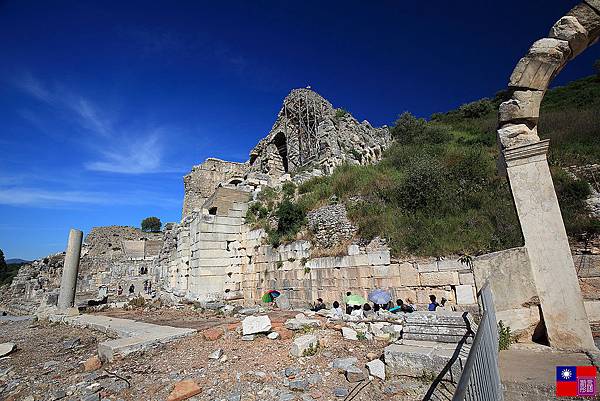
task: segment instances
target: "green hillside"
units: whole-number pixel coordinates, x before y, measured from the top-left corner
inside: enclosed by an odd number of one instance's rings
[[[405,112],[391,129],[396,142],[385,153],[382,162],[374,166],[344,166],[337,169],[332,176],[313,179],[298,188],[298,205],[305,211],[327,204],[332,195],[347,205],[351,219],[359,226],[360,235],[368,239],[379,235],[388,239],[394,255],[410,254],[435,256],[453,253],[483,253],[521,245],[522,239],[507,180],[497,175],[496,164],[498,152],[495,133],[498,104],[505,98],[505,93],[498,93],[494,99],[484,99],[464,105],[456,110],[432,115],[428,122]],[[600,79],[588,77],[548,91],[541,108],[540,137],[551,139],[550,163],[567,230],[571,235],[586,232],[600,232],[600,224],[586,216],[583,201],[591,191],[587,183],[571,179],[560,167],[600,162]]]

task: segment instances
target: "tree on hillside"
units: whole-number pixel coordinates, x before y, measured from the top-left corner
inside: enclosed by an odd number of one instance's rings
[[[3,251],[0,248],[0,272],[5,271],[7,270],[7,266],[4,255]]]
[[[146,232],[159,232],[161,229],[162,224],[159,218],[152,216],[153,217],[148,217],[141,221],[141,229]]]

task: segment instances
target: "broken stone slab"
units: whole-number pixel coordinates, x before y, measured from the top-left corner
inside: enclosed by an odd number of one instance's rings
[[[588,32],[579,22],[574,16],[564,16],[556,22],[550,31],[548,37],[564,40],[568,42],[572,53],[570,58],[574,58],[586,49],[588,45]]]
[[[167,401],[182,401],[201,393],[202,389],[195,381],[191,380],[183,380],[176,384],[174,388],[167,398]]]
[[[0,357],[3,357],[8,355],[14,351],[16,350],[16,344],[11,342],[8,342],[0,344]]]
[[[270,319],[266,314],[261,316],[247,316],[242,322],[242,332],[244,336],[249,335],[263,333],[271,331],[271,323]]]
[[[540,139],[537,133],[537,126],[531,129],[525,124],[510,124],[510,123],[501,127],[497,132],[498,138],[504,148],[510,148],[524,145],[539,142]]]
[[[430,342],[418,342],[414,341],[411,345],[397,344],[388,345],[384,350],[384,358],[386,362],[386,370],[391,374],[396,376],[423,377],[424,374],[432,375],[437,377],[453,356],[456,351],[456,346],[450,347]],[[465,363],[469,348],[463,345],[459,352],[459,356],[452,365],[444,377],[444,379],[454,383],[457,383]],[[413,345],[421,343],[425,346]]]
[[[385,380],[386,376],[385,375],[385,366],[384,362],[379,359],[374,359],[366,364],[367,367],[370,375],[382,379],[380,380]]]
[[[274,340],[278,339],[280,335],[278,335],[280,334],[276,332],[272,332],[267,335],[268,340],[269,339]]]
[[[357,333],[356,331],[348,327],[342,327],[342,334],[344,339],[353,340],[358,340]]]
[[[335,397],[339,398],[343,398],[348,396],[349,392],[349,390],[345,388],[340,387],[336,387],[333,392]]]
[[[297,338],[293,341],[292,346],[290,352],[291,355],[297,357],[305,356],[309,353],[314,349],[318,348],[318,340],[315,335],[307,334],[309,335],[304,335]]]
[[[241,339],[243,340],[241,341],[253,341],[256,337],[256,335],[252,334],[248,335],[243,335]]]
[[[512,121],[527,120],[536,125],[539,118],[539,111],[541,103],[545,94],[545,91],[519,90],[513,92],[510,100],[502,103],[499,108],[499,119],[500,123],[507,123]]]
[[[346,358],[337,358],[332,361],[329,365],[330,368],[337,369],[346,370],[348,367],[353,366],[359,361],[356,357],[348,357]]]
[[[451,326],[466,327],[465,317],[463,317],[463,313],[459,312],[441,312],[419,311],[418,311],[405,315],[405,326],[417,325],[436,326]]]
[[[350,366],[345,370],[344,374],[348,382],[353,383],[354,383],[366,380],[368,378],[366,373],[361,369],[355,366]]]
[[[211,359],[216,360],[220,359],[224,352],[223,349],[217,349],[210,354],[209,354],[208,358]]]
[[[304,313],[298,313],[294,318],[290,319],[285,322],[284,327],[290,330],[301,330],[307,328],[317,328],[321,326],[320,320],[314,319],[309,319]]]

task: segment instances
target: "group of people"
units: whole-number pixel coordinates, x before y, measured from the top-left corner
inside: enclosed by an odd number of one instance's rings
[[[147,294],[151,295],[153,291],[152,288],[152,282],[148,280],[147,280],[145,281],[144,282],[144,292]],[[135,294],[135,286],[132,282],[128,289],[128,292],[130,296],[134,296]],[[118,295],[122,295],[124,291],[122,286],[118,284],[117,293]]]
[[[332,317],[342,319],[345,315],[349,315],[355,318],[362,319],[373,317],[388,312],[394,314],[401,312],[406,313],[411,313],[415,311],[416,307],[410,299],[406,299],[406,303],[401,299],[397,299],[395,305],[390,301],[386,304],[379,304],[373,303],[373,305],[366,303],[362,305],[349,304],[348,300],[352,293],[347,291],[345,301],[345,309],[343,309],[338,301],[333,301],[331,312]],[[428,307],[428,311],[434,311],[439,307],[443,307],[447,301],[444,297],[439,304],[437,301],[437,297],[433,294],[429,296],[430,300]],[[311,309],[316,312],[327,308],[322,298],[318,298]]]

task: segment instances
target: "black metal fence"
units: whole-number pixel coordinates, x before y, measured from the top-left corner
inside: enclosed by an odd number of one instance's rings
[[[452,401],[503,401],[502,385],[500,379],[498,359],[499,348],[498,335],[494,303],[490,287],[487,283],[479,292],[480,304],[483,310],[482,318],[477,330],[476,334],[455,392]]]

